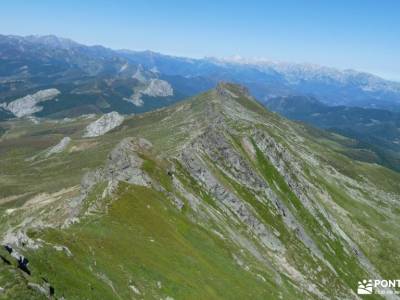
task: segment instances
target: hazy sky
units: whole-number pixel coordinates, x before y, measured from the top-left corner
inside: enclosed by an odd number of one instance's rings
[[[99,44],[113,48],[140,50],[148,49],[168,54],[193,57],[213,56],[226,57],[237,55],[249,58],[258,58],[294,62],[307,62],[342,68],[350,68],[371,72],[390,79],[400,80],[400,1],[379,0],[291,1],[246,1],[204,0],[200,1],[182,0],[151,0],[145,1],[103,0],[27,1],[14,0],[0,2],[0,33],[24,35],[35,34],[53,34],[70,38],[85,44]]]

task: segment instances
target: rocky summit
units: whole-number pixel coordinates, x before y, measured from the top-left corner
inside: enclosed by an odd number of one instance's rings
[[[216,88],[175,105],[151,112],[123,117],[114,112],[96,119],[83,117],[61,121],[43,119],[35,125],[29,119],[12,119],[1,123],[0,140],[0,239],[3,247],[0,251],[0,298],[11,299],[348,299],[358,299],[357,286],[362,279],[394,279],[400,272],[399,204],[400,198],[400,174],[381,166],[354,160],[345,155],[347,138],[287,120],[267,110],[249,95],[245,87],[221,82]],[[142,93],[161,95],[173,93],[169,87],[154,80]],[[396,294],[369,296],[396,299]]]

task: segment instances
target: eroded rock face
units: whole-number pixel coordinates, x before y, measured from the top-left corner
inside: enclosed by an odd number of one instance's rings
[[[285,255],[287,248],[280,237],[281,233],[264,222],[261,216],[244,200],[243,195],[239,195],[233,191],[225,181],[220,178],[219,171],[237,184],[247,189],[253,196],[255,200],[268,205],[272,215],[279,215],[288,231],[292,233],[310,252],[313,257],[330,270],[331,274],[336,274],[336,270],[332,266],[325,258],[319,247],[298,219],[285,204],[283,200],[255,169],[249,163],[244,157],[242,152],[234,146],[235,142],[231,137],[235,135],[219,123],[217,117],[208,128],[188,145],[181,154],[180,160],[185,168],[190,174],[210,195],[216,199],[218,204],[226,213],[246,226],[250,232],[256,236],[258,241],[266,248],[282,255],[282,260],[275,258],[283,272],[287,272],[304,286],[308,284],[306,278],[293,266],[285,261]],[[255,159],[255,149],[250,138],[246,137],[247,146],[245,150]],[[246,244],[242,242],[242,246],[248,249],[253,249]],[[275,151],[278,145],[274,145],[269,151]],[[312,292],[319,294],[318,290],[315,286]]]
[[[64,222],[63,227],[67,227],[72,224],[79,221],[78,217],[82,212],[82,205],[87,196],[92,192],[95,186],[102,183],[106,185],[101,195],[100,200],[113,194],[120,182],[124,182],[148,187],[152,184],[152,180],[142,169],[143,159],[139,157],[138,152],[142,151],[146,151],[152,148],[152,144],[147,140],[143,138],[135,138],[129,137],[124,139],[112,150],[108,156],[104,166],[90,171],[85,174],[81,181],[80,195],[69,201],[68,206],[69,216]],[[102,200],[92,204],[85,213],[90,213],[97,210],[101,210]]]
[[[60,91],[54,88],[51,89],[41,90],[33,94],[25,96],[26,97],[19,98],[9,103],[4,103],[0,104],[0,107],[14,114],[18,118],[31,115],[42,110],[44,108],[38,105],[39,103],[51,100],[61,93]]]
[[[136,106],[142,106],[144,103],[142,97],[144,95],[152,97],[164,97],[173,96],[174,91],[171,85],[166,81],[158,79],[151,79],[144,83],[142,79],[139,81],[143,82],[144,86],[140,88],[137,88],[133,94],[130,98],[124,98],[124,100],[130,102]]]
[[[107,193],[112,192],[117,186],[120,181],[126,182],[131,184],[147,186],[152,182],[148,176],[141,168],[143,161],[138,155],[137,150],[144,149],[146,150],[152,147],[151,143],[143,138],[137,139],[128,137],[122,140],[111,152],[108,157],[104,167],[90,172],[86,173],[82,180],[81,184],[83,193],[86,194],[91,190],[93,186],[100,182],[108,182]]]
[[[210,171],[206,164],[196,152],[199,148],[202,149],[201,143],[200,145],[196,143],[190,147],[186,148],[181,155],[180,159],[181,159],[184,165],[191,175],[203,185],[206,189],[209,192],[228,209],[234,213],[237,218],[247,226],[253,233],[257,235],[262,243],[271,250],[276,251],[284,252],[285,248],[282,244],[266,226],[260,221],[247,204],[242,201],[233,193],[227,189],[220,182]],[[200,137],[199,143],[204,140],[204,137]]]
[[[147,146],[151,143],[146,142],[141,139],[138,141],[132,138],[124,138],[111,152],[107,160],[104,170],[104,177],[108,180],[117,183],[122,181],[137,185],[147,186],[151,183],[150,179],[141,168],[143,161],[138,155],[137,152],[138,148],[143,144]]]
[[[133,78],[139,81],[140,82],[146,82],[146,77],[144,73],[144,70],[142,65],[139,65],[136,71],[132,76],[132,78]]]
[[[85,135],[84,133],[83,137],[95,137],[103,135],[106,133],[122,124],[124,117],[119,114],[120,113],[115,112],[111,112],[106,114],[105,114],[101,117],[95,121],[89,124],[86,128]]]
[[[144,106],[143,105],[144,103],[142,99],[141,100],[141,95],[138,91],[138,93],[134,93],[130,98],[123,98],[124,100],[129,102],[133,104],[138,107]]]
[[[211,127],[205,131],[207,132],[199,137],[196,143],[198,143],[200,148],[206,153],[215,164],[226,167],[228,169],[235,175],[236,180],[238,180],[243,184],[257,190],[265,189],[266,185],[247,163],[240,154],[231,147],[230,143],[221,130]]]
[[[151,79],[148,85],[144,91],[141,93],[152,97],[163,97],[172,96],[173,94],[173,89],[170,84],[166,81],[158,79]]]
[[[71,142],[71,138],[69,137],[64,137],[58,144],[49,149],[46,155],[47,157],[53,154],[60,153],[66,149],[70,143]]]

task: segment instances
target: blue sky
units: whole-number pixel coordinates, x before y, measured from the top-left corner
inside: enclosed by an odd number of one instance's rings
[[[292,1],[288,0],[264,1],[207,0],[197,1],[186,0],[144,1],[79,0],[59,1],[44,0],[26,1],[15,0],[0,2],[0,33],[24,35],[35,34],[54,34],[72,39],[87,44],[99,44],[114,48],[141,50],[148,49],[168,54],[193,57],[202,57],[206,56],[227,57],[237,55],[249,58],[264,58],[272,60],[313,63],[342,68],[350,68],[371,72],[390,79],[400,80],[400,1],[378,0]]]

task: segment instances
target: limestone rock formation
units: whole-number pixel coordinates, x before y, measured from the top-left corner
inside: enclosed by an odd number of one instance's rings
[[[95,121],[91,123],[86,127],[86,131],[85,132],[84,137],[95,137],[103,135],[106,133],[122,124],[124,117],[118,113],[116,112],[111,112],[106,114],[105,114]]]
[[[42,110],[44,108],[38,105],[41,101],[42,102],[48,101],[53,99],[60,94],[60,91],[54,88],[51,89],[41,90],[33,94],[14,100],[9,103],[0,103],[0,107],[11,112],[18,118],[31,115]]]

